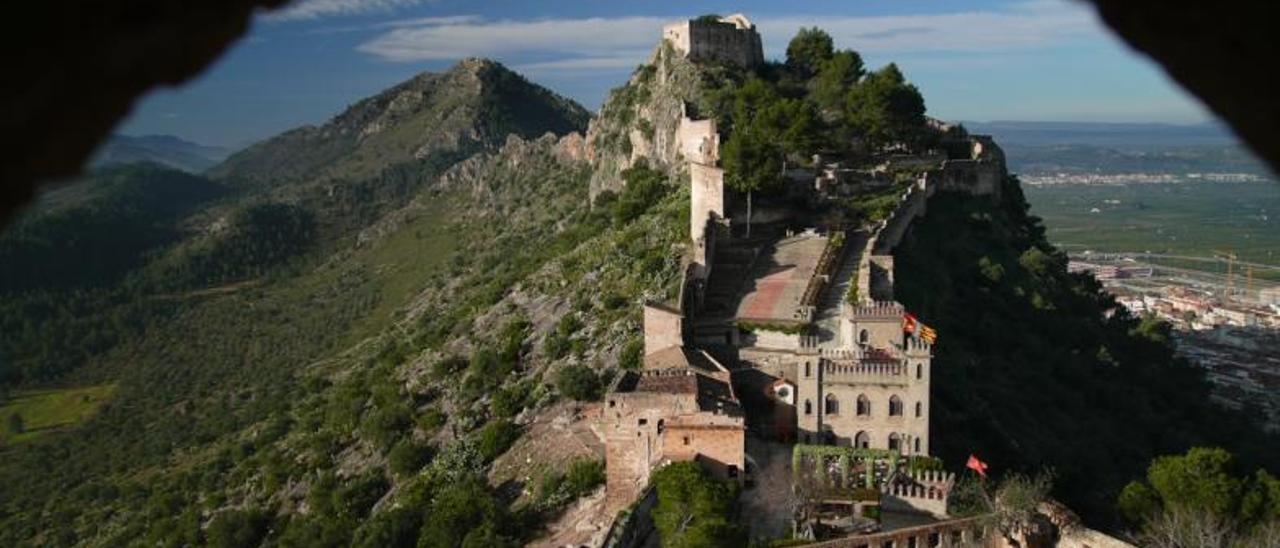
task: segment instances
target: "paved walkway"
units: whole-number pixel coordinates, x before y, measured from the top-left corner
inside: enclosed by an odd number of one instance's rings
[[[856,283],[857,267],[861,257],[861,253],[870,236],[867,231],[860,229],[849,234],[845,246],[842,262],[824,291],[819,303],[815,323],[821,348],[836,348],[840,347],[839,334],[839,319],[843,301],[851,284]]]
[[[747,453],[754,462],[754,487],[744,490],[741,496],[742,512],[752,540],[785,538],[790,532],[794,502],[791,487],[791,445],[766,441],[749,435],[746,441]]]

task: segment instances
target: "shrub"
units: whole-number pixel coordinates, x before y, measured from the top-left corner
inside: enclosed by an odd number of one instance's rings
[[[447,414],[436,408],[430,408],[417,418],[417,423],[418,427],[427,432],[431,432],[439,428],[445,424],[447,420]]]
[[[569,398],[580,401],[593,401],[599,398],[602,392],[601,380],[595,371],[585,366],[579,365],[572,365],[562,369],[557,373],[556,386],[563,395]]]
[[[520,428],[507,419],[499,419],[490,422],[479,432],[477,448],[484,460],[491,461],[502,455],[520,437]]]
[[[268,518],[261,510],[255,509],[225,511],[219,514],[211,520],[206,531],[206,538],[208,546],[215,547],[238,548],[244,546],[257,546],[267,531]]]
[[[619,367],[625,370],[639,370],[643,364],[644,342],[642,338],[636,337],[631,339],[625,344],[620,353],[619,362]]]
[[[564,478],[564,483],[575,498],[587,494],[605,482],[605,470],[603,461],[597,460],[577,460],[571,464]]]
[[[395,445],[388,456],[388,465],[391,472],[399,476],[409,475],[418,472],[432,458],[432,450],[430,446],[416,442],[411,439],[405,439]]]

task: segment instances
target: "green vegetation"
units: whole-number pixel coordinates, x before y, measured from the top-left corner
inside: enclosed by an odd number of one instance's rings
[[[657,504],[653,511],[653,517],[662,547],[733,547],[746,545],[745,532],[733,521],[734,505],[737,495],[737,483],[717,481],[696,462],[675,462],[653,473],[651,480],[657,491]]]
[[[1186,182],[1164,184],[1026,186],[1025,192],[1034,214],[1043,218],[1050,240],[1063,249],[1074,252],[1086,250],[1144,252],[1212,259],[1214,250],[1231,249],[1244,261],[1280,266],[1280,231],[1275,230],[1275,211],[1280,210],[1280,186],[1267,183]],[[1226,274],[1226,263],[1221,261],[1185,261],[1152,259],[1160,264]],[[1255,278],[1280,281],[1280,272],[1254,269]],[[1236,265],[1237,286],[1243,269]]]
[[[1203,372],[1175,356],[1166,338],[1145,321],[1122,313],[1106,315],[1116,304],[1092,277],[1066,273],[1064,256],[1045,241],[1044,228],[1030,215],[1016,180],[1009,179],[1002,190],[1002,201],[993,207],[987,200],[952,193],[934,196],[928,216],[916,222],[895,256],[896,293],[908,309],[937,330],[939,337],[935,350],[933,422],[949,435],[937,439],[932,449],[946,462],[962,462],[975,450],[991,459],[992,470],[1031,470],[1050,465],[1058,476],[1054,495],[1093,523],[1113,523],[1112,502],[1124,484],[1144,466],[1151,455],[1179,451],[1196,444],[1215,444],[1249,456],[1255,465],[1280,462],[1275,441],[1262,433],[1247,415],[1222,410],[1211,402]]]
[[[1274,534],[1280,526],[1280,480],[1261,469],[1247,476],[1228,451],[1218,448],[1194,447],[1182,455],[1163,456],[1155,459],[1147,470],[1145,480],[1130,482],[1120,493],[1117,506],[1128,521],[1140,527],[1140,536],[1145,543],[1168,545],[1170,541],[1183,546],[1197,538],[1220,538],[1223,545],[1263,546],[1258,541],[1269,538],[1274,541]]]
[[[30,440],[53,431],[70,428],[81,424],[93,417],[111,398],[116,388],[114,384],[75,388],[20,391],[13,392],[0,405],[0,416],[6,416],[7,435],[3,440],[9,443]]]
[[[593,370],[583,365],[572,365],[562,369],[557,373],[556,382],[557,389],[566,397],[580,401],[594,401],[599,399],[602,395],[604,389],[600,376]]]

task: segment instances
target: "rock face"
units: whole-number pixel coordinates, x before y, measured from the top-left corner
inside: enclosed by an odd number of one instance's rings
[[[674,178],[685,168],[679,160],[677,133],[681,120],[687,112],[703,101],[702,90],[703,69],[687,60],[665,40],[655,50],[647,62],[634,73],[624,86],[614,89],[587,131],[587,155],[595,169],[590,184],[590,193],[592,200],[603,190],[618,191],[623,185],[621,173],[643,158],[654,168],[666,171]]]

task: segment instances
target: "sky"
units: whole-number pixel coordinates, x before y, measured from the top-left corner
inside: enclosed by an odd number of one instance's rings
[[[767,58],[784,60],[786,44],[800,27],[817,26],[831,34],[837,47],[857,50],[871,69],[893,62],[923,91],[929,115],[946,120],[975,120],[1198,123],[1212,119],[1203,106],[1169,79],[1155,63],[1128,48],[1099,21],[1091,6],[1078,0],[830,0],[721,2],[717,1],[525,0],[516,1],[406,0],[297,0],[286,9],[256,15],[249,33],[205,73],[179,87],[156,90],[144,97],[117,131],[128,135],[169,134],[204,144],[237,148],[301,125],[322,123],[357,101],[423,71],[443,71],[464,57],[490,57],[593,110],[653,51],[665,23],[709,13],[744,13],[759,27]]]

